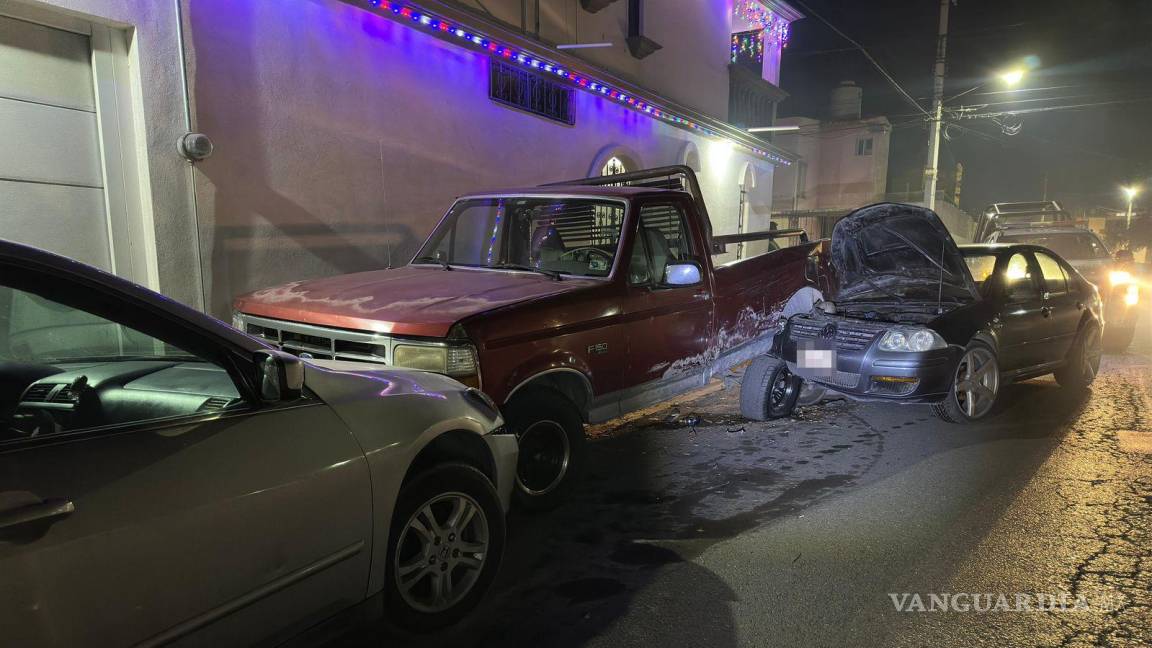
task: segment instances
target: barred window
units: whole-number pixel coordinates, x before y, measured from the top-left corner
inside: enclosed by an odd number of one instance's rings
[[[552,120],[569,125],[575,124],[575,116],[573,108],[573,89],[522,69],[514,67],[492,58],[490,68],[490,97],[493,101]]]

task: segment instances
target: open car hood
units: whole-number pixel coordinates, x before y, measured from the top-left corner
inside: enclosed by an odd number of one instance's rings
[[[886,301],[934,301],[939,297],[947,301],[976,299],[978,294],[976,285],[956,244],[945,226],[932,210],[909,204],[879,203],[853,211],[838,222],[833,231],[831,260],[839,281],[835,301],[867,300]]]

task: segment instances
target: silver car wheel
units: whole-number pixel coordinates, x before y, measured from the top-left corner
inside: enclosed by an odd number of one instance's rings
[[[991,409],[996,399],[999,385],[999,376],[998,365],[992,352],[984,348],[978,347],[968,350],[961,359],[956,372],[953,395],[960,410],[970,419],[977,419],[987,414]]]
[[[397,547],[394,568],[397,589],[406,603],[417,611],[433,614],[448,610],[461,601],[473,588],[484,566],[489,546],[489,527],[484,511],[470,496],[458,492],[439,494],[416,510],[403,528]]]
[[[517,485],[524,493],[534,496],[544,495],[554,490],[562,481],[568,469],[571,451],[566,430],[560,423],[550,420],[542,420],[529,425],[518,438],[520,450],[517,472]]]

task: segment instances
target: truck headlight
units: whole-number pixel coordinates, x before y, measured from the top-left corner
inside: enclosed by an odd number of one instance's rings
[[[1121,270],[1113,271],[1109,273],[1110,284],[1114,286],[1121,285],[1133,284],[1133,277],[1130,272]]]
[[[936,349],[946,348],[947,344],[938,334],[931,330],[923,328],[919,329],[897,329],[886,331],[879,344],[880,350],[899,352],[923,352]]]
[[[454,377],[467,376],[474,376],[478,373],[475,348],[470,345],[440,345],[396,344],[393,353],[393,361],[396,366],[440,373]]]
[[[233,311],[231,321],[231,325],[235,328],[241,331],[245,331],[245,324],[244,319],[241,313],[237,311]]]

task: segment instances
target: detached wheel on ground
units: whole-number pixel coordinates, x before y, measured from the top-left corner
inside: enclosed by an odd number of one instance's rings
[[[401,490],[393,517],[387,557],[387,577],[385,600],[387,622],[413,632],[433,631],[459,621],[480,602],[498,571],[505,543],[505,520],[496,491],[485,475],[475,468],[462,464],[443,464],[415,476]]]
[[[980,342],[974,342],[969,345],[957,366],[951,390],[942,402],[932,405],[933,411],[941,420],[954,423],[964,423],[973,422],[988,416],[993,410],[999,395],[1000,378],[997,358],[992,348]]]
[[[782,418],[791,415],[796,406],[801,391],[802,379],[798,376],[792,374],[783,360],[769,356],[762,356],[755,359],[745,372],[741,384],[740,402],[742,415],[746,418],[761,421]]]
[[[1078,391],[1086,389],[1095,379],[1098,373],[1102,354],[1102,345],[1100,329],[1096,324],[1088,324],[1079,334],[1066,365],[1053,374],[1059,385],[1065,388]]]
[[[1131,344],[1134,338],[1136,330],[1134,326],[1130,327],[1118,328],[1109,325],[1106,330],[1103,336],[1103,349],[1109,353],[1121,353],[1127,350]]]
[[[518,506],[535,511],[549,510],[560,504],[568,495],[583,473],[586,459],[586,440],[582,418],[576,406],[560,392],[546,388],[530,388],[519,393],[505,409],[508,424],[519,440],[519,455],[514,496]]]

